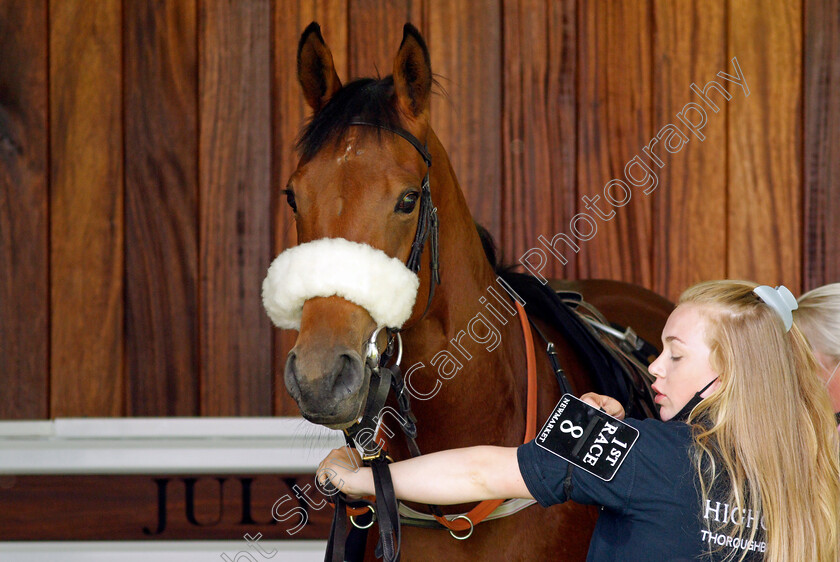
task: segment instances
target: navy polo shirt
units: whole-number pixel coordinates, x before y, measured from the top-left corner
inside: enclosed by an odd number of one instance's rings
[[[756,541],[745,542],[715,532],[715,521],[720,522],[731,515],[727,504],[710,500],[702,507],[692,456],[693,443],[690,426],[684,423],[626,419],[626,423],[639,430],[639,437],[612,480],[606,482],[572,465],[540,447],[533,441],[518,447],[518,461],[521,474],[532,496],[545,507],[571,499],[579,503],[603,506],[589,548],[587,561],[655,561],[722,560],[735,549],[739,558],[743,549],[748,552],[747,560],[761,560],[766,547],[762,530]],[[761,524],[751,511],[745,519],[735,511],[736,522],[752,526]],[[751,529],[746,529],[744,534],[748,536]]]

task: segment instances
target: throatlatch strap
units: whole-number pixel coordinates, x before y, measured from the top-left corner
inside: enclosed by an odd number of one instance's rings
[[[406,267],[415,273],[419,272],[421,264],[421,258],[424,245],[429,237],[431,222],[430,217],[433,205],[431,199],[430,190],[428,184],[428,174],[423,179],[423,185],[421,189],[420,206],[417,228],[409,256],[406,262]]]

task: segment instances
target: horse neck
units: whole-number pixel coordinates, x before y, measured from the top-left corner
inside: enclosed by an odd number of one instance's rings
[[[465,200],[444,150],[432,132],[429,144],[433,159],[430,181],[434,201],[439,210],[441,283],[436,289],[432,304],[424,319],[404,334],[406,349],[406,370],[421,361],[425,366],[410,377],[413,385],[430,392],[439,380],[440,388],[432,398],[413,401],[413,410],[418,418],[419,442],[424,451],[452,448],[480,443],[513,445],[521,442],[525,425],[525,403],[527,390],[525,345],[519,317],[512,314],[513,301],[496,281],[496,275],[486,257]],[[488,324],[497,333],[498,345],[492,350],[493,342],[479,343],[469,335],[471,322],[479,339],[488,334]],[[439,369],[454,366],[453,360],[462,366],[453,377],[446,379]],[[428,260],[421,271],[423,283],[428,283]],[[487,303],[492,305],[502,320],[489,310]],[[498,302],[496,295],[500,296],[509,308]],[[495,295],[487,287],[493,287]]]

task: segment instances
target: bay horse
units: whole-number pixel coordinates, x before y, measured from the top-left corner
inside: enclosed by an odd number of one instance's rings
[[[373,332],[383,325],[390,305],[403,310],[401,338],[404,345],[403,365],[413,365],[405,380],[414,397],[418,447],[423,453],[482,444],[509,446],[522,445],[527,428],[526,337],[511,300],[501,287],[443,146],[430,125],[430,99],[433,81],[428,50],[420,33],[408,23],[390,76],[380,79],[361,79],[342,86],[319,26],[313,22],[301,35],[298,52],[298,78],[313,115],[297,142],[301,158],[284,191],[295,216],[298,242],[313,251],[297,258],[321,272],[316,279],[283,278],[286,285],[321,283],[338,260],[348,262],[337,276],[298,302],[297,316],[284,326],[295,326],[300,332],[286,362],[284,379],[304,418],[337,430],[353,425],[369,395],[363,350]],[[571,502],[546,509],[534,504],[514,514],[476,525],[468,540],[456,540],[447,532],[428,528],[402,527],[401,560],[584,560],[597,511]],[[672,305],[647,290],[614,282],[577,282],[573,286],[618,322],[631,323],[647,341],[657,341]],[[426,178],[439,224],[439,256],[435,256],[433,236],[421,238],[419,268],[409,304],[402,303],[404,282],[391,277],[399,274],[387,261],[410,262],[416,231],[427,226],[421,217]],[[580,394],[592,388],[591,378],[570,345],[548,325],[537,323],[552,341],[574,392]],[[546,354],[536,355],[536,417],[541,425],[562,395]],[[341,285],[354,266],[377,269],[363,296],[355,299],[332,286]],[[401,439],[388,442],[388,453],[397,460],[411,456]],[[446,514],[463,513],[473,505],[444,507]],[[546,346],[534,332],[529,337],[538,349]],[[374,541],[368,541],[367,560],[373,560]],[[352,248],[351,257],[344,260],[338,249]]]

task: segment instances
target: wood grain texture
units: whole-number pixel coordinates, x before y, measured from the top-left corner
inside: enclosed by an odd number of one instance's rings
[[[124,4],[126,192],[126,402],[128,415],[197,415],[199,383],[198,252],[197,73],[196,2],[179,0],[159,0],[151,3],[128,2]]]
[[[805,0],[804,37],[804,121],[803,189],[804,193],[803,292],[827,283],[840,281],[840,157],[840,97],[837,92],[840,88],[840,0]]]
[[[650,195],[654,211],[654,290],[675,302],[683,290],[699,281],[726,278],[726,211],[727,207],[726,118],[732,104],[738,112],[742,100],[736,95],[728,102],[711,81],[726,83],[715,75],[726,68],[726,31],[723,2],[719,0],[675,4],[666,0],[656,0],[654,4],[655,28],[653,58],[654,134],[670,122],[680,128],[689,140],[678,153],[671,154],[661,140],[652,147],[653,152],[664,164],[661,169],[647,154],[643,158],[658,175],[659,187]],[[706,113],[706,125],[698,128],[705,139],[701,141],[676,115],[684,111],[691,122],[702,123],[702,115],[694,108],[684,110],[690,102],[696,104]],[[692,83],[702,92],[706,89],[705,100],[691,90]],[[718,112],[706,100],[717,106]]]
[[[540,234],[550,241],[556,233],[565,230],[576,209],[576,61],[575,1],[556,2],[549,0],[509,0],[503,3],[503,97],[502,146],[504,177],[501,207],[501,246],[505,261],[514,262],[532,248],[539,247],[546,251],[537,241]],[[568,252],[566,266],[548,253],[548,265],[542,272],[547,277],[563,278],[575,276],[577,259],[575,252]]]
[[[298,4],[298,9],[291,15],[274,4],[272,12],[273,29],[272,34],[272,133],[272,158],[271,193],[273,256],[297,243],[294,218],[281,191],[285,189],[287,181],[297,166],[298,158],[294,148],[295,140],[306,118],[311,115],[311,109],[307,106],[297,79],[296,55],[300,34],[311,21],[319,22],[325,40],[330,48],[338,75],[344,81],[348,75],[347,5],[333,0],[321,0]],[[274,329],[273,369],[275,394],[274,399],[274,414],[282,416],[296,416],[300,414],[297,406],[286,390],[283,377],[286,357],[293,346],[297,336],[297,331]]]
[[[328,538],[333,509],[313,484],[314,474],[244,475],[29,475],[0,477],[0,494],[4,507],[0,514],[0,540],[240,540],[243,551],[249,550],[242,536],[262,533],[265,540],[323,540]],[[304,493],[312,504],[308,505],[302,497],[296,497],[294,485]],[[276,514],[280,521],[273,520],[272,513]],[[276,501],[280,503],[273,512]]]
[[[69,0],[50,4],[51,277],[51,416],[116,416],[124,413],[123,356],[123,166],[121,5],[115,1],[91,3],[81,0]]]
[[[578,3],[578,213],[588,213],[593,223],[579,222],[579,273],[581,277],[605,278],[637,283],[647,288],[652,288],[652,198],[657,196],[656,191],[646,196],[641,189],[630,187],[629,201],[619,208],[605,202],[605,186],[614,179],[625,181],[624,168],[647,143],[654,131],[651,83],[651,52],[652,46],[651,1],[617,3],[602,1]],[[583,196],[592,198],[592,205],[610,219],[600,219],[595,211],[584,207]],[[613,198],[622,202],[627,196],[619,190],[612,190]],[[569,225],[564,232],[574,233],[573,225]]]
[[[271,256],[270,217],[270,3],[266,0],[239,2],[211,0],[200,4],[199,29],[199,76],[200,106],[199,127],[200,273],[201,373],[200,408],[201,415],[270,415],[272,410],[271,327],[262,305],[260,289]]]
[[[424,33],[422,22],[422,0],[394,0],[386,2],[375,0],[349,0],[348,16],[349,62],[348,74],[339,76],[344,80],[346,75],[349,79],[365,77],[382,77],[392,74],[394,58],[397,52],[403,36],[403,27],[406,22],[410,22]]]
[[[75,415],[298,414],[281,381],[285,356],[297,334],[271,330],[258,293],[270,258],[296,242],[292,217],[280,192],[298,160],[292,146],[307,113],[296,79],[295,58],[299,34],[312,19],[320,22],[341,78],[390,72],[406,19],[423,31],[444,96],[433,96],[432,119],[476,218],[488,226],[510,262],[539,244],[538,236],[569,235],[572,216],[588,210],[581,197],[599,195],[604,210],[604,187],[635,155],[658,172],[658,188],[646,196],[639,187],[611,221],[595,218],[598,231],[564,267],[553,258],[544,273],[567,277],[603,277],[635,281],[674,299],[686,285],[710,277],[744,277],[770,284],[784,283],[796,292],[840,279],[840,95],[840,0],[780,0],[773,3],[642,0],[637,2],[518,0],[490,3],[461,0],[309,0],[294,2],[200,0],[100,1],[0,0],[0,388],[0,420]],[[711,93],[722,109],[708,112],[702,143],[694,134],[679,152],[662,156],[662,169],[641,151],[668,122],[686,131],[675,115],[688,103],[704,103],[689,87],[715,79],[733,98]],[[751,95],[716,72],[734,73],[733,56],[746,77]]]
[[[735,73],[730,59],[736,57],[751,93],[746,99],[744,90],[733,83],[730,87],[734,98],[729,108],[728,135],[729,150],[728,165],[729,190],[727,276],[731,278],[745,278],[769,285],[785,284],[795,294],[799,294],[801,283],[801,118],[801,110],[802,7],[799,0],[782,0],[760,4],[735,2],[728,5],[728,74]]]
[[[432,125],[447,152],[474,219],[481,223],[498,239],[501,232],[501,215],[502,153],[500,125],[502,117],[501,46],[501,6],[495,3],[487,4],[465,0],[429,0],[425,5],[424,21],[428,27],[425,37],[430,50],[432,71],[447,95],[433,95],[431,109]]]
[[[48,418],[48,360],[49,356],[48,303],[49,256],[48,251],[48,154],[47,9],[46,1],[19,0],[0,2],[0,389],[0,419]]]

